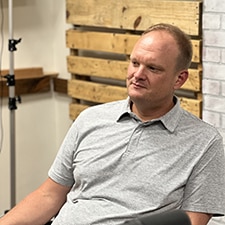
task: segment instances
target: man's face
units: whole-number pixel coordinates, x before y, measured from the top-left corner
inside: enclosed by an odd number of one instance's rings
[[[131,56],[130,63],[128,69],[127,80],[127,84],[128,94],[134,103],[137,101],[145,103],[143,104],[149,103],[153,105],[159,105],[169,100],[171,101],[172,95],[173,97],[174,90],[179,88],[177,85],[177,80],[179,76],[179,72],[176,71],[176,66],[177,60],[179,53],[178,48],[175,41],[171,35],[164,31],[153,31],[148,33],[141,37],[134,47]]]

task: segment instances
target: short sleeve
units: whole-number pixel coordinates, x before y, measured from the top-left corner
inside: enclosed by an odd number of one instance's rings
[[[184,199],[182,207],[183,210],[213,214],[215,216],[220,216],[224,215],[225,209],[225,169],[224,150],[223,145],[222,138],[219,134],[216,138],[214,138],[210,145],[194,168],[185,188],[184,195]]]
[[[66,135],[60,148],[52,165],[48,173],[49,177],[55,181],[56,182],[66,186],[71,186],[74,184],[73,169],[73,159],[74,153],[76,149],[77,132],[76,125],[74,122]]]

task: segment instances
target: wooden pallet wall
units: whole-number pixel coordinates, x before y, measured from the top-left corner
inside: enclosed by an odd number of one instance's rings
[[[183,87],[177,93],[181,100],[182,107],[186,109],[201,118],[201,106],[202,102],[201,95],[201,77],[202,73],[201,58],[201,13],[202,1],[192,0],[163,0],[132,0],[134,1],[122,0],[118,1],[112,0],[66,0],[67,19],[67,23],[72,24],[74,28],[66,31],[66,42],[67,46],[70,50],[70,54],[67,58],[68,71],[71,73],[71,78],[68,82],[68,95],[72,97],[73,101],[70,105],[70,117],[73,121],[82,110],[92,105],[126,98],[127,94],[125,84],[129,56],[135,43],[145,29],[154,24],[159,23],[170,23],[179,27],[191,36],[194,50],[189,79]]]

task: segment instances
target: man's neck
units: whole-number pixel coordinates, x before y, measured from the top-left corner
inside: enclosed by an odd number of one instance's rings
[[[171,104],[163,105],[163,107],[153,107],[146,105],[138,105],[132,102],[131,105],[131,111],[137,115],[143,122],[152,120],[160,117],[164,115],[168,112],[174,107],[175,103],[172,101],[169,103]]]

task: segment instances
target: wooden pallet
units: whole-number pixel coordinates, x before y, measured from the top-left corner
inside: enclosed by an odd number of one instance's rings
[[[71,52],[67,59],[68,70],[71,74],[71,78],[68,82],[68,95],[72,97],[73,101],[70,105],[70,118],[74,120],[83,109],[92,105],[122,99],[126,98],[127,94],[125,86],[125,79],[127,71],[129,56],[135,43],[140,36],[141,32],[151,25],[156,23],[163,22],[170,23],[178,26],[191,36],[194,52],[192,62],[192,66],[189,71],[190,75],[188,80],[178,94],[181,100],[181,106],[201,118],[201,103],[202,105],[201,92],[202,69],[201,62],[201,11],[202,1],[168,0],[161,1],[149,0],[141,0],[127,1],[123,0],[119,1],[109,0],[66,0],[67,12],[67,22],[74,25],[74,28],[66,31],[66,43]]]

